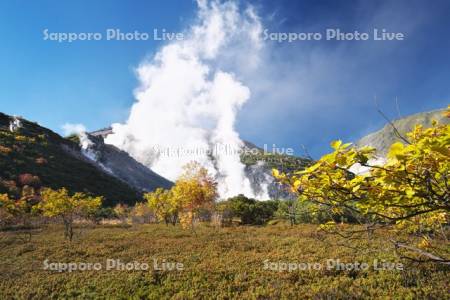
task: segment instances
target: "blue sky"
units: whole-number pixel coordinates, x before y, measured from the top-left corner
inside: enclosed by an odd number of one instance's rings
[[[239,114],[237,128],[242,137],[259,145],[274,143],[281,147],[293,147],[299,155],[303,144],[314,157],[327,152],[329,141],[338,138],[351,141],[381,127],[385,122],[375,110],[373,98],[376,94],[380,107],[390,116],[397,117],[394,99],[398,97],[401,115],[445,107],[449,102],[450,54],[450,2],[445,0],[425,1],[283,1],[252,1],[266,28],[273,32],[298,32],[323,31],[327,28],[339,28],[345,31],[371,31],[374,27],[405,33],[406,40],[393,42],[317,41],[278,44],[268,41],[275,50],[267,64],[277,64],[280,78],[286,78],[286,85],[276,89],[257,86],[258,82],[245,82],[252,90],[252,97]],[[150,31],[156,28],[172,31],[182,31],[195,15],[196,3],[190,0],[140,1],[113,0],[109,1],[11,1],[0,1],[0,34],[2,38],[0,49],[0,111],[23,116],[59,132],[64,123],[82,123],[91,131],[116,122],[125,121],[133,101],[133,90],[137,85],[134,69],[145,57],[154,54],[163,43],[155,41],[138,41],[118,42],[106,41],[63,43],[44,41],[42,31],[47,28],[54,32],[103,32],[107,28],[117,28],[123,31]]]

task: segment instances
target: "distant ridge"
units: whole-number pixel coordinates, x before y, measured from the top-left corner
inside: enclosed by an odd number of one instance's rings
[[[434,111],[418,113],[395,120],[392,122],[396,129],[403,135],[412,130],[416,124],[420,124],[426,127],[431,127],[433,119],[440,123],[449,124],[449,119],[444,116],[445,109],[439,109]],[[402,141],[396,135],[394,130],[390,124],[386,124],[383,128],[360,139],[356,144],[358,146],[370,146],[375,147],[380,155],[386,155],[391,144],[398,141]]]

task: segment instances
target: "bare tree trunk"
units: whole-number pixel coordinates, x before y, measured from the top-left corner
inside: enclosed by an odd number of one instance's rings
[[[196,235],[194,236],[197,236],[197,234],[194,227],[195,227],[194,224],[194,217],[192,217],[191,220],[191,228],[192,232]]]
[[[391,240],[391,241],[394,245],[396,249],[401,248],[403,248],[411,251],[415,253],[428,258],[428,260],[420,261],[410,257],[404,256],[400,257],[404,258],[420,262],[430,261],[436,263],[444,264],[446,265],[450,265],[450,260],[439,257],[433,254],[420,249],[412,246],[407,245],[397,241]]]
[[[63,217],[64,229],[64,235],[65,239],[67,239],[71,242],[73,238],[73,221],[71,217]]]

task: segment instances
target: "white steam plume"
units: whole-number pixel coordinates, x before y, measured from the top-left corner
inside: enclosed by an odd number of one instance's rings
[[[77,135],[83,132],[86,132],[86,127],[82,124],[79,123],[75,124],[69,123],[66,123],[60,127],[64,130],[63,131],[64,136],[68,136],[73,134],[77,134]]]
[[[199,0],[197,19],[194,25],[186,31],[184,40],[171,42],[160,49],[153,58],[141,64],[136,71],[141,86],[135,91],[136,101],[125,124],[113,124],[113,133],[106,138],[105,142],[112,144],[129,153],[136,159],[169,179],[174,180],[181,174],[183,165],[193,160],[198,161],[219,179],[219,194],[223,198],[242,193],[251,197],[268,199],[268,195],[255,195],[244,171],[245,167],[240,161],[239,153],[230,149],[238,150],[244,145],[235,129],[236,115],[240,108],[250,97],[250,90],[237,79],[235,74],[225,68],[240,62],[248,63],[248,68],[253,68],[258,65],[261,45],[260,36],[262,29],[259,19],[251,8],[241,12],[235,2],[226,2]],[[197,153],[178,153],[179,149]]]
[[[109,168],[99,161],[98,156],[99,158],[99,153],[94,149],[95,143],[91,140],[86,132],[87,132],[86,128],[83,124],[79,124],[65,123],[62,127],[65,136],[68,136],[74,134],[78,136],[79,140],[79,144],[81,148],[81,152],[85,157],[94,162],[102,169],[108,173],[114,175],[113,171]]]
[[[65,123],[62,127],[65,136],[69,136],[70,135],[75,134],[79,137],[80,141],[80,145],[82,149],[82,150],[86,150],[93,144],[91,140],[88,137],[86,133],[87,132],[86,128],[83,124],[79,124]]]

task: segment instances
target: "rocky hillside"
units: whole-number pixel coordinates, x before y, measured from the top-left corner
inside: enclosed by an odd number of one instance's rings
[[[420,113],[401,118],[393,121],[393,124],[403,137],[408,132],[417,124],[421,124],[426,127],[430,127],[433,119],[444,124],[448,124],[449,119],[444,117],[445,109],[444,109]],[[356,144],[358,146],[363,146],[368,145],[376,148],[379,154],[383,156],[387,153],[391,144],[400,140],[395,133],[395,131],[390,124],[386,124],[383,128],[360,139]]]
[[[134,188],[143,191],[152,191],[159,187],[168,189],[174,184],[165,178],[157,174],[145,166],[141,164],[134,159],[127,153],[112,145],[106,144],[105,145],[103,135],[95,134],[87,134],[86,138],[89,139],[89,145],[86,149],[82,149],[82,153],[94,163],[111,175],[123,181]]]
[[[114,176],[103,167],[86,157],[78,143],[62,137],[48,129],[27,120],[13,117],[0,113],[0,193],[8,193],[19,198],[23,185],[32,185],[37,190],[41,187],[61,188],[65,187],[72,192],[82,192],[105,197],[105,204],[111,206],[119,202],[131,204],[141,198],[141,190],[137,188],[142,182],[137,179],[138,184],[132,186]],[[169,183],[158,177],[152,177],[159,179],[153,183],[149,183],[148,187],[165,186]],[[108,148],[106,152],[110,155],[115,155],[113,149]],[[126,160],[121,153],[116,156],[123,157],[119,161]],[[146,173],[142,169],[140,173]]]
[[[281,186],[274,179],[272,175],[272,169],[277,169],[282,172],[290,173],[290,172],[303,169],[314,162],[311,159],[289,155],[270,153],[265,153],[264,150],[247,141],[243,141],[246,149],[241,156],[241,161],[246,165],[245,172],[252,185],[253,191],[260,192],[263,188],[267,188],[270,199],[286,199],[294,197]]]

